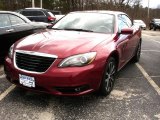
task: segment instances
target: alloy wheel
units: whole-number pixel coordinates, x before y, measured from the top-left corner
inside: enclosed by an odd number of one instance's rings
[[[107,92],[110,92],[112,90],[114,83],[114,78],[115,80],[114,76],[115,78],[116,67],[114,62],[112,61],[111,61],[108,66],[108,68],[105,75],[105,88]]]
[[[115,80],[115,76],[117,71],[117,65],[115,59],[116,58],[110,57],[107,62],[104,72],[102,82],[101,80],[101,84],[99,90],[99,94],[103,96],[109,95],[113,88]]]

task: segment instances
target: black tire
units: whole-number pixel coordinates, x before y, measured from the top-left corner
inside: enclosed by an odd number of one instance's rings
[[[100,95],[105,96],[109,95],[113,88],[115,80],[115,76],[117,71],[117,67],[115,59],[112,57],[109,58],[104,71],[103,78],[101,82],[101,84],[98,92],[99,94]]]
[[[153,30],[156,31],[156,27],[154,25]]]
[[[153,29],[153,25],[150,25],[149,30]]]
[[[132,59],[133,63],[139,62],[140,57],[141,53],[141,42],[139,42],[139,43],[136,50],[135,54]]]

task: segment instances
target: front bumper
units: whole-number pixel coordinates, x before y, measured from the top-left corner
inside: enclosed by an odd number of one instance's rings
[[[95,65],[93,64],[88,65],[83,67],[60,68],[57,67],[60,61],[56,60],[52,66],[44,73],[39,74],[37,73],[25,72],[21,70],[15,68],[11,59],[10,58],[6,58],[5,61],[5,71],[7,79],[12,83],[24,88],[41,92],[43,92],[56,95],[77,96],[85,94],[98,90],[102,77],[103,73],[103,69],[104,65],[100,64]],[[27,87],[24,86],[19,83],[19,74],[30,76],[35,78],[35,88],[31,88]]]

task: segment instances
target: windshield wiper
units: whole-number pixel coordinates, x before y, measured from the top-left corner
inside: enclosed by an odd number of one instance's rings
[[[64,30],[70,30],[77,31],[90,32],[94,32],[91,30],[82,29],[72,28],[64,28]]]

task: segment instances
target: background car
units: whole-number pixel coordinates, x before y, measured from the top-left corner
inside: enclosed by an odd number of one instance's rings
[[[133,24],[137,26],[138,26],[144,30],[146,30],[146,24],[141,20],[133,20]]]
[[[38,23],[31,22],[29,19],[22,15],[14,12],[4,11],[0,11],[0,37],[1,41],[0,46],[0,61],[3,61],[4,57],[8,51],[9,47],[15,42],[20,39],[26,36],[34,33],[40,31],[38,30],[46,29],[49,24],[40,22]]]
[[[152,28],[155,32],[157,30],[155,29],[160,29],[160,19],[152,19],[150,23],[149,22],[149,27],[150,31]]]
[[[21,87],[32,90],[58,95],[74,96],[83,95],[91,92],[98,91],[100,94],[105,96],[109,94],[113,88],[117,71],[118,71],[131,60],[134,62],[138,62],[140,57],[141,47],[141,29],[134,28],[131,20],[128,15],[122,12],[110,11],[82,11],[80,12],[71,12],[56,23],[53,28],[27,37],[17,42],[11,46],[8,55],[5,60],[5,65],[4,67],[7,79],[14,84]]]
[[[24,8],[26,9],[17,10],[17,12],[25,16],[32,21],[41,22],[51,23],[55,21],[56,19],[56,18],[52,12],[53,11],[47,10],[49,9],[37,8]]]

